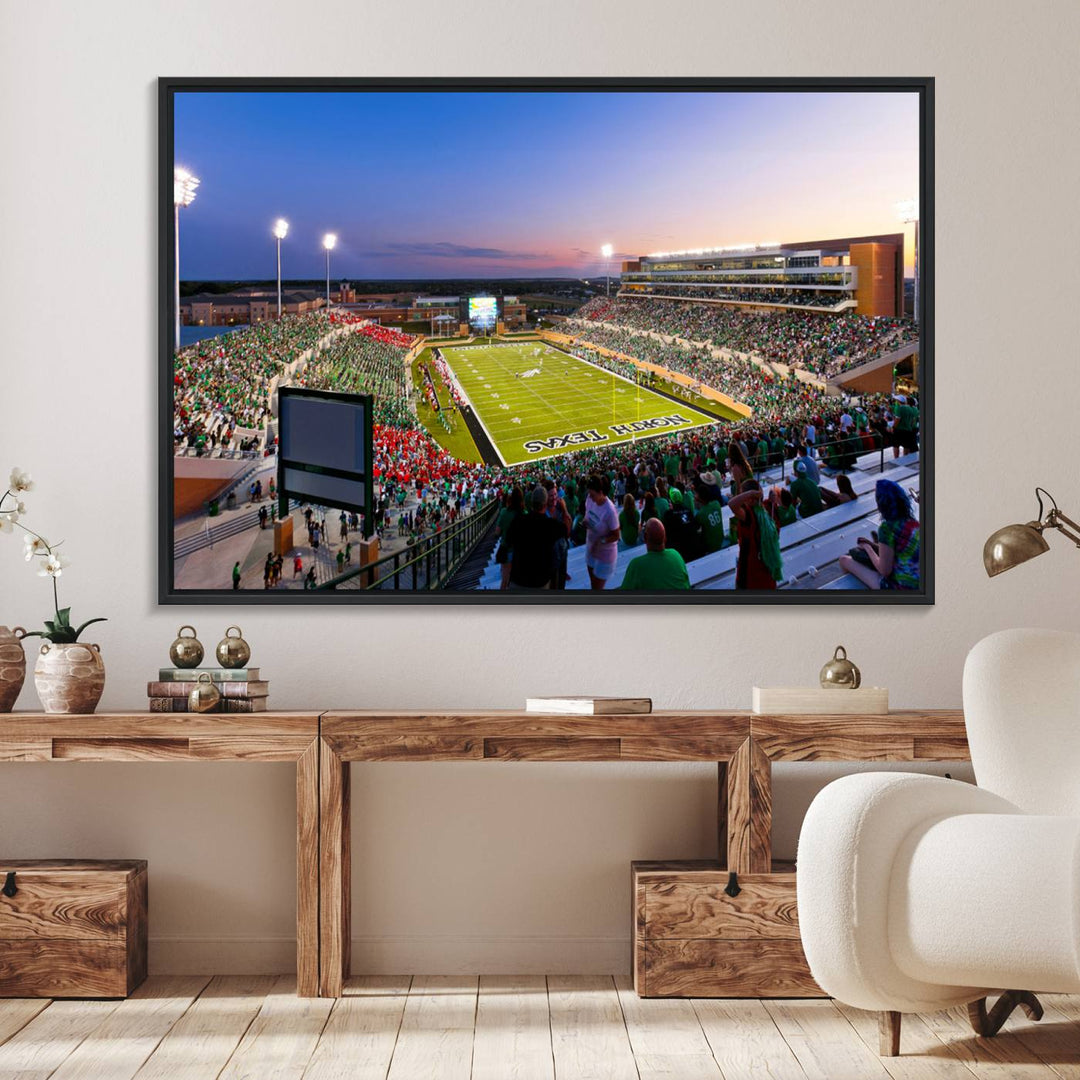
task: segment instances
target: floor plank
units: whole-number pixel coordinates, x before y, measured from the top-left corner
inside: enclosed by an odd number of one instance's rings
[[[628,976],[615,976],[615,983],[632,1050],[641,1080],[649,1080],[653,1077],[669,1077],[673,1080],[721,1080],[721,1074],[692,1003],[688,999],[668,998],[643,999],[634,991],[632,978]]]
[[[385,1080],[393,1055],[411,982],[410,977],[363,976],[349,979],[344,986],[345,996],[336,1003],[303,1080]]]
[[[244,976],[217,976],[209,984],[198,999],[175,1024],[137,1074],[135,1080],[214,1080],[222,1070],[259,1011],[267,994],[273,989],[275,976],[248,975]]]
[[[805,1073],[762,1002],[756,999],[694,999],[692,1003],[714,1056],[726,1080],[805,1080]]]
[[[985,1080],[1046,1080],[1054,1075],[1043,1060],[1025,1045],[1015,1034],[1014,1029],[1020,1022],[1028,1023],[1021,1012],[1019,1022],[1015,1015],[995,1037],[988,1039],[976,1036],[972,1030],[965,1007],[922,1015],[923,1022],[974,1075]]]
[[[557,1080],[638,1080],[638,1074],[613,977],[607,976],[549,975],[548,983],[553,1051]]]
[[[480,976],[471,1080],[555,1080],[546,979],[543,975],[521,975],[517,976]]]
[[[892,1058],[880,1057],[881,1064],[894,1080],[972,1080],[974,1075],[959,1057],[932,1032],[920,1015],[903,1013],[901,1031],[901,1055]],[[836,1007],[852,1026],[869,1049],[876,1054],[879,1046],[878,1013],[853,1008],[835,1001]]]
[[[478,986],[478,978],[474,976],[414,976],[405,1006],[388,1080],[470,1080]]]
[[[168,1032],[192,1005],[209,980],[207,976],[151,976],[126,1000],[121,1001],[105,1020],[65,1060],[53,1075],[53,1080],[131,1080]]]
[[[1065,1080],[1080,1080],[1080,1009],[1080,997],[1071,997],[1063,995],[1039,995],[1045,1014],[1042,1021],[1025,1023],[1011,1028],[1026,1047],[1047,1063],[1054,1075]]]
[[[66,1000],[54,1001],[35,1018],[0,1047],[0,1080],[46,1080],[64,1061],[118,1006],[119,1002],[114,1000]]]
[[[50,1004],[50,999],[11,998],[9,999],[0,999],[0,1046],[4,1043],[33,1019]]]
[[[865,1045],[847,1020],[831,1001],[810,999],[788,1000],[764,1000],[764,1005],[791,1049],[809,1080],[880,1080],[889,1077],[878,1055]]]
[[[721,1000],[639,999],[625,976],[367,977],[351,979],[341,1000],[297,998],[293,976],[154,977],[125,1002],[0,1000],[0,1080],[352,1080],[976,1080],[1080,1080],[1080,996],[1044,995],[1045,1019],[1035,1024],[1017,1012],[994,1040],[974,1037],[963,1009],[903,1018],[902,1056],[887,1060],[877,1056],[877,1016],[826,1000]]]
[[[300,1080],[315,1050],[334,1003],[334,999],[296,997],[296,976],[279,976],[221,1074],[221,1080]]]

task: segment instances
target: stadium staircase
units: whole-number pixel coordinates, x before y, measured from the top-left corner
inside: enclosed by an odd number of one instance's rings
[[[916,453],[896,459],[886,458],[882,472],[880,450],[860,456],[848,474],[857,497],[855,501],[828,508],[809,518],[802,518],[780,530],[780,541],[785,576],[779,588],[807,590],[864,588],[855,578],[839,570],[838,559],[880,524],[875,497],[876,480],[884,476],[902,485],[916,502],[920,456]],[[691,587],[696,590],[734,589],[738,546],[730,546],[687,563]],[[589,589],[584,545],[570,550],[566,567],[570,576],[566,589]],[[645,551],[643,544],[619,551],[614,572],[605,588],[619,588],[630,561]],[[461,588],[499,589],[500,569],[491,557],[476,585],[466,584]],[[780,465],[757,474],[763,488],[781,481]],[[723,507],[725,532],[730,522],[730,509]],[[829,479],[823,476],[825,487],[830,485]]]
[[[480,580],[489,565],[494,565],[494,553],[500,538],[494,533],[497,517],[492,519],[490,526],[478,540],[475,547],[462,564],[449,580],[445,587],[450,590],[478,590]],[[494,587],[498,588],[498,581]]]
[[[255,508],[248,512],[235,512],[225,521],[179,539],[174,544],[174,559],[180,559],[190,555],[194,552],[213,545],[248,529],[259,528],[259,509]],[[297,500],[291,500],[290,511],[301,505]],[[262,504],[269,508],[269,502]]]

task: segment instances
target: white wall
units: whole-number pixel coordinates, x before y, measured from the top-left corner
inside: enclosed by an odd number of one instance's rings
[[[1075,323],[1080,104],[1075,59],[1080,7],[1068,0],[752,2],[493,3],[456,10],[430,1],[296,3],[0,0],[0,472],[14,463],[34,471],[33,524],[66,540],[72,563],[62,588],[77,617],[110,616],[97,634],[110,668],[103,708],[136,708],[178,625],[191,620],[210,643],[229,622],[241,623],[280,707],[514,705],[527,694],[565,689],[652,695],[661,707],[748,706],[751,685],[811,681],[837,641],[845,642],[870,682],[889,685],[896,706],[958,705],[964,652],[984,633],[1013,624],[1073,625],[1080,564],[1064,543],[1038,562],[990,583],[979,564],[983,538],[1002,522],[1030,517],[1036,481],[1055,492],[1066,509],[1080,504],[1074,424],[1080,409]],[[937,77],[937,605],[929,609],[526,609],[432,608],[356,610],[160,609],[156,606],[156,76],[477,74],[652,75],[930,74]],[[713,841],[713,769],[705,767],[410,765],[355,767],[356,953],[371,970],[608,969],[627,962],[629,859],[708,855]],[[285,766],[7,766],[0,771],[0,857],[77,854],[149,857],[151,865],[156,968],[285,966],[292,932],[292,777]],[[33,624],[48,614],[47,586],[20,561],[17,541],[0,536],[0,622]],[[790,854],[801,810],[827,770],[811,766],[780,770],[776,846]],[[19,706],[37,706],[29,684]]]

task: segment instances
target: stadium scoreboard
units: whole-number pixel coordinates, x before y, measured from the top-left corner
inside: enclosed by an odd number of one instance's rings
[[[363,536],[369,536],[372,528],[373,406],[373,396],[283,386],[278,392],[279,418],[278,477],[279,515],[283,519],[287,516],[290,497],[320,505],[364,514]]]
[[[490,331],[495,328],[498,317],[498,302],[495,296],[477,296],[468,298],[468,320],[470,325],[476,328]]]

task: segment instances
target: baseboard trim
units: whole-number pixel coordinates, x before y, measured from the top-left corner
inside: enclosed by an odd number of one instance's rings
[[[623,937],[472,936],[466,935],[372,935],[352,938],[353,969],[357,972],[383,975],[407,973],[442,974],[614,974],[630,972],[630,941]],[[184,936],[151,937],[149,944],[150,971],[154,974],[270,974],[295,971],[295,938],[215,938]]]

